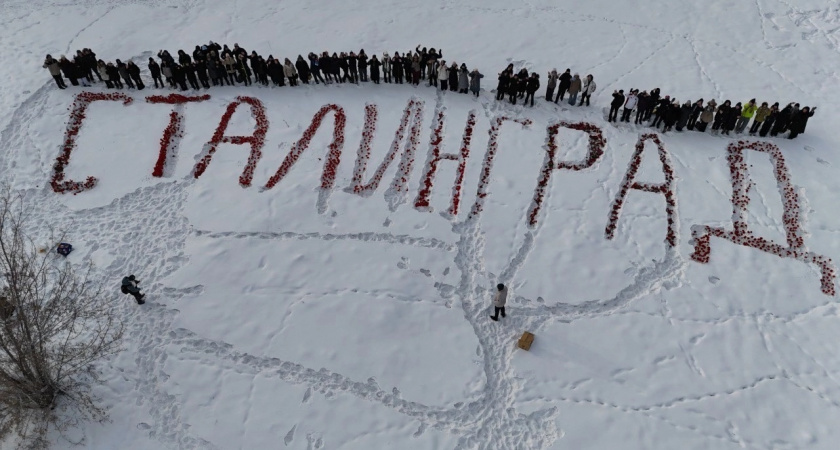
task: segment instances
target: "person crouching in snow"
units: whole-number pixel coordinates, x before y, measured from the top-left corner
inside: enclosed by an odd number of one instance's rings
[[[141,293],[138,286],[140,281],[136,279],[134,275],[130,275],[122,279],[121,292],[125,294],[131,294],[135,299],[140,306],[146,302],[143,299],[145,295]]]
[[[495,295],[493,300],[494,310],[494,315],[489,316],[493,321],[498,321],[499,315],[501,312],[501,317],[506,317],[505,308],[506,300],[508,291],[505,285],[500,282],[497,286],[497,291]]]

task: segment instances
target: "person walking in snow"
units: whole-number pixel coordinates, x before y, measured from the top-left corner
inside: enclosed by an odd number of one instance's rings
[[[484,75],[480,73],[477,69],[473,69],[473,70],[470,74],[470,89],[474,94],[477,98],[479,96],[480,86],[480,79],[484,77]]]
[[[559,84],[557,93],[554,99],[554,103],[558,103],[558,100],[564,100],[565,93],[570,90],[572,83],[573,78],[568,67],[565,72],[559,76]]]
[[[497,291],[493,299],[494,314],[489,317],[495,321],[499,321],[499,314],[501,313],[502,318],[506,317],[505,307],[508,291],[505,285],[500,282],[497,286]]]
[[[739,134],[743,132],[750,120],[754,116],[757,109],[756,100],[753,98],[744,106],[738,119],[735,128],[735,132]]]
[[[556,87],[557,83],[559,77],[556,69],[553,69],[548,75],[546,87],[547,88],[546,93],[546,101],[552,101],[554,91]]]
[[[630,117],[633,110],[636,106],[638,101],[637,90],[631,89],[629,93],[626,97],[623,107],[624,107],[620,121],[629,123]]]
[[[596,88],[593,75],[589,74],[586,79],[586,82],[582,90],[581,102],[577,105],[581,107],[585,101],[587,106],[590,106],[590,101],[591,95],[595,92]]]
[[[48,54],[45,59],[44,63],[42,67],[47,68],[50,74],[54,79],[58,85],[59,89],[64,89],[67,87],[61,75],[61,70],[58,61],[53,58]]]
[[[533,107],[534,105],[534,98],[536,91],[540,88],[539,75],[534,71],[527,80],[526,85],[526,95],[523,104],[528,104],[530,98],[530,106]]]
[[[578,74],[574,74],[573,78],[570,83],[570,86],[568,90],[569,94],[569,99],[568,103],[573,106],[574,106],[577,100],[577,97],[582,87],[582,83],[580,78]],[[562,93],[562,86],[560,90]]]
[[[144,299],[145,295],[140,292],[139,285],[139,280],[136,279],[134,275],[130,275],[123,278],[121,285],[121,292],[124,294],[128,294],[132,295],[135,299],[137,303],[141,305],[145,303]]]
[[[613,101],[611,101],[609,114],[608,119],[609,122],[614,122],[617,120],[618,112],[621,107],[625,101],[624,91],[622,90],[612,92]]]

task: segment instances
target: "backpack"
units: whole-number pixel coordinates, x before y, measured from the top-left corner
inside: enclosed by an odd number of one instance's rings
[[[122,285],[121,288],[121,292],[124,294],[129,294],[129,293],[128,289],[126,285]]]

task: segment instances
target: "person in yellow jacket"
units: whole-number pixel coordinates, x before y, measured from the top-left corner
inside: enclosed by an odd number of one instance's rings
[[[754,115],[757,109],[756,100],[752,98],[743,108],[735,128],[736,133],[742,133],[746,127],[750,120]]]

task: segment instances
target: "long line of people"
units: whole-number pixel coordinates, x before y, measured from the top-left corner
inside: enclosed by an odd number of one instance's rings
[[[210,41],[207,45],[196,45],[191,55],[180,49],[175,58],[165,49],[157,53],[159,63],[151,56],[148,61],[148,69],[156,88],[171,87],[182,91],[228,85],[251,84],[282,86],[314,83],[319,84],[372,82],[377,85],[381,82],[418,85],[423,81],[442,90],[456,91],[465,94],[469,91],[478,96],[483,76],[476,68],[469,72],[465,63],[460,65],[453,61],[449,66],[443,59],[442,50],[417,46],[416,50],[390,56],[388,52],[383,53],[381,59],[376,55],[368,56],[363,49],[358,52],[309,53],[306,58],[299,54],[294,63],[286,57],[282,63],[271,54],[266,59],[255,51],[249,53],[236,43],[233,48]],[[57,60],[50,55],[46,56],[43,67],[48,69],[60,89],[65,89],[64,77],[73,85],[90,86],[97,78],[109,88],[120,89],[127,87],[133,89],[145,89],[139,67],[131,61],[107,63],[100,59],[89,49],[79,50],[72,61],[63,55]]]
[[[695,102],[687,101],[682,104],[668,95],[660,98],[660,88],[655,88],[650,93],[632,88],[626,96],[623,90],[613,91],[608,121],[613,122],[617,120],[629,123],[635,110],[634,124],[643,124],[647,121],[652,128],[662,126],[662,133],[675,129],[680,132],[684,129],[705,132],[710,123],[712,133],[727,135],[734,131],[737,135],[743,133],[752,120],[748,133],[752,136],[765,137],[769,134],[772,138],[789,131],[788,138],[793,139],[805,131],[808,119],[814,115],[816,108],[804,107],[800,109],[799,103],[792,102],[780,110],[778,101],[770,106],[767,101],[758,105],[754,98],[744,104],[737,102],[733,107],[730,100],[726,100],[719,106],[714,99],[705,104],[702,98]],[[620,109],[622,118],[618,119]]]
[[[170,87],[184,91],[214,86],[258,83],[263,86],[296,86],[313,82],[317,84],[373,82],[419,85],[423,81],[444,91],[479,94],[483,75],[476,69],[469,71],[466,64],[448,63],[443,59],[443,51],[419,46],[412,52],[368,56],[363,49],[358,52],[309,53],[306,58],[299,54],[294,63],[286,57],[282,63],[272,55],[265,58],[254,51],[250,53],[236,43],[233,48],[210,41],[207,45],[196,45],[191,55],[180,49],[175,59],[166,49],[157,53],[160,63],[149,57],[148,68],[156,88]],[[662,132],[685,129],[704,132],[710,123],[712,132],[721,134],[742,133],[752,120],[749,135],[774,136],[788,132],[791,139],[804,132],[809,118],[813,116],[816,108],[805,107],[800,109],[798,103],[791,103],[780,110],[778,103],[757,105],[755,99],[732,106],[729,100],[718,106],[713,99],[705,105],[703,99],[681,103],[655,88],[650,93],[632,88],[626,96],[623,90],[613,92],[608,121],[630,122],[635,111],[634,123],[662,127]],[[43,65],[55,80],[60,89],[66,89],[65,78],[73,85],[89,86],[98,79],[109,88],[145,89],[140,68],[132,61],[103,62],[89,47],[78,51],[71,61],[63,55],[57,60],[47,55]],[[555,69],[548,73],[545,99],[557,103],[567,95],[569,105],[588,106],[597,87],[592,74],[582,79],[567,68],[562,74]],[[496,99],[501,101],[507,96],[511,104],[524,97],[524,104],[534,107],[534,97],[540,86],[539,74],[523,68],[514,75],[514,64],[509,64],[498,76]]]

